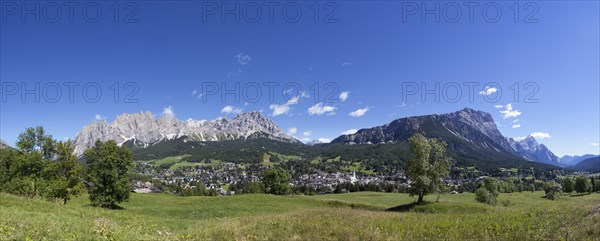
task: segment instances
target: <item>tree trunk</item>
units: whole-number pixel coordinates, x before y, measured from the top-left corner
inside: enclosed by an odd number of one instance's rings
[[[418,202],[416,202],[420,204],[424,202],[423,201],[424,194],[422,191],[420,194],[419,192]]]

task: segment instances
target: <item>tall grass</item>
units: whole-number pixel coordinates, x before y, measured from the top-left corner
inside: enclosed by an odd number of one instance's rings
[[[426,197],[430,204],[415,207],[405,212],[391,212],[385,210],[413,202],[414,198],[404,194],[364,193],[327,195],[311,197],[301,196],[246,195],[222,197],[183,197],[160,194],[134,194],[131,201],[123,204],[124,210],[108,210],[89,206],[86,196],[79,197],[66,205],[0,193],[0,240],[48,239],[53,240],[185,240],[189,239],[206,240],[600,240],[600,216],[591,216],[590,212],[600,203],[600,195],[596,194],[577,197],[560,197],[554,201],[542,199],[542,192],[503,194],[499,197],[499,202],[510,200],[509,206],[489,206],[475,202],[473,194],[444,195],[436,202],[437,196]]]

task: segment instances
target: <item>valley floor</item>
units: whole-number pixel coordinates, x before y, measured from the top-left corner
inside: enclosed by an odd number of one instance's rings
[[[408,205],[416,199],[405,194],[363,192],[359,193],[307,196],[244,195],[215,197],[184,197],[161,194],[133,194],[130,202],[122,203],[123,210],[108,210],[89,206],[87,196],[79,197],[65,205],[0,193],[0,240],[48,239],[53,240],[205,240],[600,240],[600,194],[571,197],[563,196],[554,201],[543,199],[541,192],[528,192],[499,195],[498,207],[475,203],[473,194],[442,195],[436,203],[437,195],[426,196],[429,204],[418,206]],[[390,209],[403,211],[386,211]]]

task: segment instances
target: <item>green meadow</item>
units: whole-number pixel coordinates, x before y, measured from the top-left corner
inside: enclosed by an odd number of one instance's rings
[[[553,201],[542,198],[543,192],[526,192],[499,195],[498,206],[490,206],[474,202],[474,195],[469,193],[452,195],[430,195],[426,197],[428,204],[416,206],[411,204],[416,199],[405,194],[358,192],[359,193],[304,196],[244,195],[212,197],[185,197],[163,194],[132,194],[131,201],[121,204],[122,209],[114,210],[91,207],[86,195],[75,198],[65,205],[57,203],[0,193],[0,240],[214,240],[600,240],[600,194],[577,196],[562,196]]]

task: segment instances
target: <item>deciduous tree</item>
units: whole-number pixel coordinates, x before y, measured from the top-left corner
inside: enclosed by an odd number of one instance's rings
[[[405,171],[408,178],[412,181],[411,184],[410,194],[419,196],[417,203],[422,203],[424,196],[432,192],[443,188],[443,184],[442,180],[447,176],[450,168],[450,162],[445,153],[446,149],[446,142],[433,138],[429,139],[420,134],[415,134],[409,138],[410,152],[410,156],[407,161]]]
[[[546,196],[544,197],[550,200],[554,200],[557,195],[561,195],[559,194],[562,193],[562,189],[561,185],[552,180],[553,181],[546,182],[544,185],[544,189]]]
[[[591,184],[589,179],[585,176],[583,175],[581,175],[576,178],[574,188],[577,193],[584,193],[589,192],[591,188]]]
[[[117,204],[129,200],[130,194],[133,188],[129,180],[128,173],[134,168],[134,164],[131,151],[125,147],[119,147],[115,141],[110,140],[106,142],[97,141],[94,147],[90,148],[85,151],[84,156],[88,164],[88,171],[86,179],[90,187],[89,193],[92,205],[110,208],[118,208]]]
[[[574,191],[574,182],[572,178],[570,177],[565,177],[562,181],[562,183],[563,191],[568,194]]]
[[[291,179],[290,175],[283,169],[278,167],[276,167],[265,171],[263,181],[264,189],[266,193],[278,195],[285,195],[290,193],[291,189],[289,183]]]

